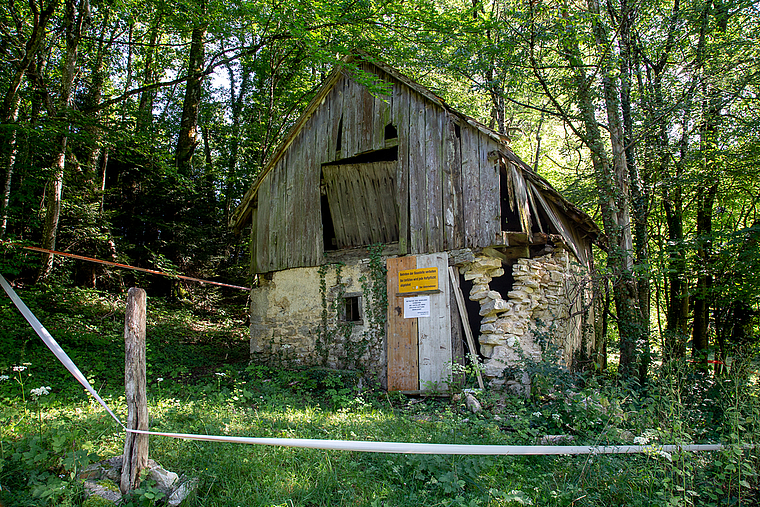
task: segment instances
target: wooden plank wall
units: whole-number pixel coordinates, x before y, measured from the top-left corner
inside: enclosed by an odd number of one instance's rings
[[[394,83],[391,106],[391,116],[395,121],[398,134],[398,146],[397,189],[396,194],[399,225],[399,252],[402,256],[410,251],[410,232],[409,228],[410,206],[410,173],[409,169],[411,148],[409,135],[411,122],[410,95],[407,88]]]
[[[312,112],[281,158],[264,179],[259,190],[254,243],[254,268],[258,272],[321,264],[324,252],[320,196],[319,188],[323,165],[385,147],[385,126],[391,122],[398,131],[398,162],[394,177],[399,253],[427,253],[461,248],[490,246],[500,229],[499,188],[498,165],[488,161],[488,154],[498,149],[497,141],[452,115],[442,107],[368,64],[364,64],[364,70],[378,73],[392,85],[392,95],[374,97],[366,87],[346,76],[340,77],[321,103]],[[340,125],[341,151],[336,152]],[[336,220],[346,210],[341,210],[332,216]],[[376,183],[381,180],[376,177],[366,181]],[[385,217],[389,214],[384,207],[380,212]],[[459,136],[454,123],[459,122]]]
[[[417,319],[419,347],[419,389],[424,390],[436,385],[441,389],[445,389],[444,381],[448,376],[447,368],[450,366],[452,359],[450,289],[448,278],[448,256],[446,252],[418,256],[416,264],[418,269],[422,268],[437,267],[440,293],[430,294],[430,317]]]
[[[407,391],[413,391],[419,389],[418,365],[417,319],[405,319],[403,314],[404,298],[397,295],[399,291],[399,271],[417,268],[416,258],[411,256],[396,258],[388,258],[387,263],[387,286],[388,302],[387,325],[387,390],[392,391],[400,390]]]
[[[377,243],[388,243],[398,236],[398,220],[392,192],[395,191],[396,163],[387,161],[361,164],[330,165],[323,168],[324,177],[338,248],[346,248]]]

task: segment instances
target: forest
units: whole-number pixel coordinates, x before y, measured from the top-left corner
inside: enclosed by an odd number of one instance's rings
[[[413,77],[457,109],[509,138],[514,151],[599,224],[605,236],[594,256],[598,340],[593,369],[604,379],[616,379],[628,394],[656,382],[666,365],[677,364],[689,371],[688,384],[738,375],[756,390],[747,425],[757,426],[757,380],[760,320],[760,6],[750,0],[606,0],[335,0],[243,0],[235,3],[216,0],[10,0],[0,5],[0,172],[0,272],[17,287],[29,287],[48,295],[51,287],[119,294],[137,280],[168,302],[203,297],[222,306],[224,299],[170,279],[146,277],[49,254],[31,253],[21,247],[34,246],[172,273],[252,287],[246,235],[234,235],[228,223],[252,181],[334,66],[360,72],[344,59],[357,49]],[[24,357],[9,357],[0,361],[0,374]],[[729,486],[725,505],[739,505]],[[689,504],[697,500],[682,492],[674,495]],[[410,475],[428,468],[412,464]],[[0,492],[5,479],[0,458]]]
[[[604,333],[619,344],[621,373],[645,378],[651,357],[692,357],[707,369],[707,360],[722,361],[734,348],[754,345],[758,311],[758,118],[758,6],[747,1],[661,2],[644,5],[627,2],[398,2],[290,3],[186,1],[171,7],[163,2],[115,3],[84,0],[9,2],[2,9],[2,160],[3,192],[0,210],[5,272],[37,280],[66,275],[77,285],[106,288],[119,284],[112,273],[88,263],[63,263],[55,274],[53,255],[20,257],[10,250],[20,243],[152,268],[233,281],[246,279],[245,238],[232,235],[226,225],[243,193],[326,74],[353,49],[361,49],[413,76],[454,106],[510,138],[516,151],[602,226],[607,244],[597,261]],[[605,343],[599,349],[599,367],[606,368]]]

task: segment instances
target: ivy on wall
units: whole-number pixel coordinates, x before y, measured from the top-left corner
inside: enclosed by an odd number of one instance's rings
[[[366,271],[362,273],[359,279],[362,291],[364,329],[360,336],[355,336],[356,322],[346,321],[344,317],[345,307],[345,295],[348,284],[343,277],[344,263],[327,264],[320,266],[319,271],[321,306],[321,319],[315,350],[323,365],[327,365],[331,350],[335,350],[338,343],[342,344],[344,357],[340,358],[345,367],[362,371],[366,370],[366,354],[373,349],[382,351],[382,345],[385,335],[387,308],[386,269],[382,254],[382,244],[369,246],[369,260]],[[335,283],[328,288],[328,275],[334,272]],[[381,357],[371,357],[369,362],[377,362]]]

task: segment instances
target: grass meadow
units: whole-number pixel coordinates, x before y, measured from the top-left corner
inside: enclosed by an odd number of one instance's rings
[[[247,330],[240,317],[244,303],[227,303],[212,292],[194,294],[194,301],[174,302],[148,298],[148,399],[153,431],[243,436],[473,444],[533,445],[548,435],[566,435],[577,445],[647,444],[650,452],[633,455],[489,456],[406,455],[317,450],[205,442],[157,437],[150,438],[150,456],[166,469],[198,479],[198,490],[188,505],[290,507],[323,506],[447,506],[758,505],[758,449],[752,446],[760,433],[760,387],[752,354],[737,355],[729,374],[719,378],[695,373],[686,362],[656,366],[646,386],[621,384],[612,374],[575,376],[549,365],[528,365],[536,388],[529,398],[494,389],[476,393],[484,409],[475,415],[466,408],[462,397],[411,397],[385,392],[358,373],[315,369],[292,371],[248,363]],[[0,302],[0,506],[88,506],[77,472],[92,462],[122,453],[124,432],[56,360],[4,295]],[[126,419],[123,385],[124,295],[48,286],[16,290],[122,420]],[[659,444],[725,443],[722,452],[664,453]],[[124,505],[162,505],[163,499],[150,497],[146,486]]]

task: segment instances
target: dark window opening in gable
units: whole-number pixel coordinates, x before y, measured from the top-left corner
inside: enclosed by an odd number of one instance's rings
[[[342,116],[340,120],[339,120],[337,136],[336,145],[336,151],[341,151],[342,147],[342,140],[343,120]]]
[[[456,124],[454,124],[454,132],[455,136],[457,139],[461,139],[461,129],[460,125]]]
[[[362,164],[378,162],[390,162],[398,160],[398,147],[395,146],[390,148],[363,153],[352,157],[341,159],[335,162],[324,164],[322,167],[351,164]]]
[[[384,140],[397,139],[398,135],[396,127],[392,124],[385,125]]]
[[[323,234],[323,243],[325,251],[337,249],[337,241],[335,235],[335,231],[331,213],[330,212],[329,204],[324,185],[321,185],[321,210]]]
[[[510,185],[505,166],[501,164],[500,173],[500,199],[501,231],[518,232],[522,232],[522,227],[516,205],[510,197],[508,185]]]
[[[361,308],[361,296],[352,294],[343,296],[343,319],[345,322],[362,323]]]

